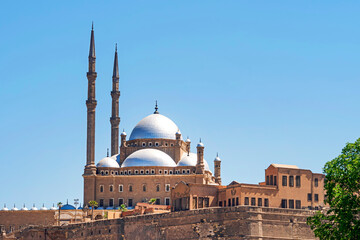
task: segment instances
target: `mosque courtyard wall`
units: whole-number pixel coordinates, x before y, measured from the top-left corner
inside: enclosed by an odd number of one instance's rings
[[[237,206],[239,207],[212,208],[157,214],[141,215],[109,220],[101,220],[78,224],[70,224],[66,226],[58,227],[30,227],[20,232],[16,232],[11,238],[0,238],[1,239],[72,239],[82,240],[87,239],[198,239],[308,239],[315,239],[310,227],[306,225],[306,219],[314,212],[307,210],[292,210],[286,209]]]

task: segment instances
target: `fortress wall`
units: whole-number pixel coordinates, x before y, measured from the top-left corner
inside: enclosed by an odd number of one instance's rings
[[[214,208],[159,214],[143,215],[126,217],[121,219],[105,220],[79,224],[73,224],[62,227],[51,227],[46,229],[48,239],[74,239],[78,240],[93,239],[181,239],[290,239],[315,239],[310,227],[306,225],[306,218],[313,213],[306,210],[293,210],[239,206],[240,207]],[[37,227],[32,227],[16,234],[17,239],[44,239],[45,235],[45,228]]]

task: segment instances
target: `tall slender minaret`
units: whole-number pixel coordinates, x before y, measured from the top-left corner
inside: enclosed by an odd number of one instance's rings
[[[112,89],[111,93],[112,101],[112,116],[110,117],[111,129],[111,156],[118,154],[119,144],[119,125],[120,121],[119,112],[119,99],[120,95],[119,86],[119,72],[118,61],[117,48],[117,44],[115,47],[114,65],[113,69],[112,84]]]
[[[85,168],[85,175],[93,175],[96,173],[95,158],[95,111],[97,103],[95,96],[95,82],[97,77],[97,73],[95,71],[95,61],[96,63],[95,48],[94,35],[93,24],[92,26],[90,44],[89,55],[88,59],[89,63],[87,75],[88,81],[88,99],[86,100],[87,112],[87,160]]]

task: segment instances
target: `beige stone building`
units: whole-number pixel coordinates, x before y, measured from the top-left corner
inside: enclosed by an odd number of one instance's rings
[[[309,170],[301,169],[294,165],[272,164],[265,170],[265,181],[258,184],[245,184],[234,181],[227,186],[199,184],[181,182],[172,190],[173,210],[187,210],[219,206],[218,207],[249,206],[297,209],[316,209],[324,207],[324,174],[313,173]],[[216,161],[221,161],[218,157]]]
[[[112,209],[124,204],[131,207],[140,202],[147,202],[152,198],[156,198],[156,204],[171,205],[171,188],[181,181],[190,183],[218,185],[221,181],[220,172],[220,163],[215,161],[215,175],[210,171],[209,166],[204,157],[204,144],[200,142],[196,145],[197,153],[191,153],[191,142],[189,138],[184,141],[178,126],[170,119],[158,112],[157,102],[154,112],[141,120],[132,131],[129,138],[125,132],[121,132],[121,136],[119,140],[119,99],[120,95],[119,86],[119,74],[117,50],[115,52],[111,94],[112,98],[112,115],[110,119],[111,127],[111,155],[102,159],[95,165],[94,153],[95,149],[95,111],[96,107],[95,90],[95,82],[96,78],[95,65],[96,60],[94,34],[93,28],[91,34],[89,57],[89,70],[87,74],[88,79],[87,120],[87,160],[84,172],[84,202],[87,203],[92,200],[97,200],[100,209],[105,208]]]

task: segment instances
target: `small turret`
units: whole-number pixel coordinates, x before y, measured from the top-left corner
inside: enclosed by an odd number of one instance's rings
[[[204,159],[204,145],[201,141],[201,138],[200,141],[197,146],[197,159],[196,170],[196,174],[204,174],[205,170]]]
[[[124,130],[123,128],[123,132],[121,134],[121,146],[126,146],[126,139],[127,135],[125,131]]]
[[[215,179],[215,182],[219,184],[220,186],[221,184],[221,160],[218,155],[218,153],[215,159],[214,160]]]
[[[185,142],[186,144],[186,149],[188,157],[190,154],[191,145],[191,141],[188,136]]]

